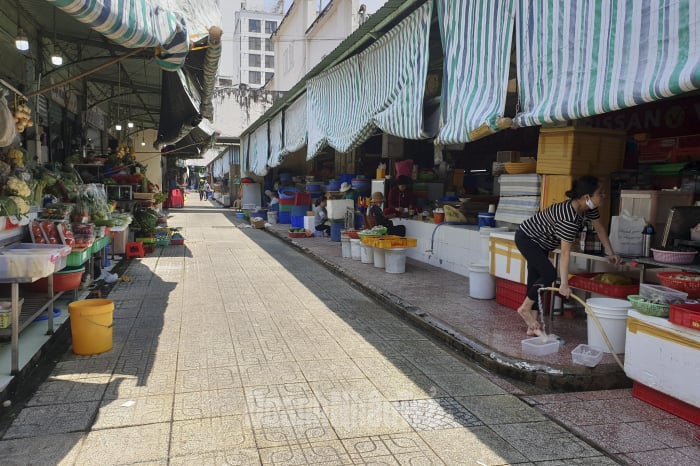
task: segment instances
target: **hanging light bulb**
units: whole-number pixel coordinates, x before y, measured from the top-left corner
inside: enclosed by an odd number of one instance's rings
[[[134,123],[130,121],[128,121],[127,124],[127,128],[134,128]]]
[[[119,123],[118,122],[115,126],[116,131],[121,131],[122,129],[122,125]]]
[[[63,58],[60,54],[56,52],[55,45],[54,47],[54,51],[51,57],[51,63],[55,66],[61,66],[63,63]]]
[[[16,48],[20,51],[25,51],[29,50],[29,42],[28,38],[21,27],[17,30],[17,35],[15,41]]]
[[[146,145],[145,140],[145,131],[143,127],[142,128],[142,137],[141,146],[145,146]]]
[[[56,37],[56,8],[54,8],[53,13],[53,30],[54,28],[53,52],[51,56],[51,63],[55,66],[61,66],[63,63],[63,58],[57,50],[56,45],[57,42]]]

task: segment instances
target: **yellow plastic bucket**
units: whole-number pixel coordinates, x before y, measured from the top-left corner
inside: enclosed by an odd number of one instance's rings
[[[108,299],[87,299],[70,303],[68,307],[70,318],[73,347],[73,353],[81,355],[91,355],[103,353],[112,349],[113,320],[114,302]]]

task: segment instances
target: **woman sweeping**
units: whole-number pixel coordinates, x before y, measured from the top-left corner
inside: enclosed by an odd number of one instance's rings
[[[543,287],[551,287],[556,278],[556,270],[548,258],[549,252],[557,248],[561,249],[560,262],[560,277],[559,294],[566,299],[572,292],[568,284],[571,247],[583,226],[585,220],[589,219],[598,235],[610,262],[616,265],[620,264],[621,258],[614,253],[606,230],[601,221],[598,209],[606,195],[602,189],[598,179],[592,176],[583,176],[574,182],[571,190],[566,193],[568,200],[551,206],[523,222],[515,235],[515,242],[527,264],[527,295],[517,311],[527,324],[527,336],[542,335],[541,327],[532,312],[538,300],[538,288]]]

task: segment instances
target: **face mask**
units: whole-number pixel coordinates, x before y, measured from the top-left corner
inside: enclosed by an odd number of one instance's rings
[[[595,206],[589,195],[585,202],[587,207],[592,210],[596,207]]]

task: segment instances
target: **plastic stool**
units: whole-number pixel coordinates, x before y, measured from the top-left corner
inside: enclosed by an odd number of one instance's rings
[[[104,254],[103,267],[107,267],[111,266],[111,261],[109,256],[110,254],[111,248],[109,244],[105,246],[104,250]]]
[[[125,253],[127,259],[134,257],[145,258],[145,253],[144,248],[142,242],[131,242],[126,244]]]

